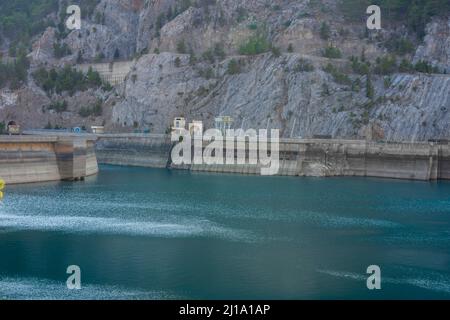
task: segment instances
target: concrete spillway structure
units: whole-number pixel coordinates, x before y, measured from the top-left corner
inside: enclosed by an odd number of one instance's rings
[[[105,63],[83,64],[77,65],[76,68],[81,71],[85,73],[91,68],[93,70],[98,72],[102,80],[106,81],[113,85],[117,85],[123,83],[130,72],[135,61],[117,61],[115,62]]]
[[[79,180],[91,175],[98,173],[98,167],[94,149],[95,141],[95,137],[77,137],[37,136],[0,136],[0,177],[8,184],[39,182],[63,180]]]
[[[280,167],[278,175],[293,176],[351,176],[408,179],[425,181],[443,179],[450,179],[450,145],[446,144],[426,143],[378,143],[355,140],[289,139],[280,139]],[[96,151],[99,163],[153,167],[165,167],[168,163],[171,168],[196,171],[248,174],[260,174],[261,166],[248,164],[240,165],[208,165],[204,164],[175,166],[170,164],[170,151],[172,147],[169,136],[161,135],[142,135],[125,134],[121,135],[99,135],[96,147]]]

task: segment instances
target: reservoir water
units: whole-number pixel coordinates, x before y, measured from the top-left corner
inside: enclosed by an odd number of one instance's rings
[[[78,183],[62,182],[7,186],[4,199],[0,203],[0,299],[300,299],[450,299],[450,182],[433,183],[362,178],[323,178],[266,177],[212,174],[156,169],[102,166],[99,175]],[[381,267],[381,290],[368,290],[366,269],[370,264]],[[81,269],[82,290],[67,290],[68,265],[78,265]]]

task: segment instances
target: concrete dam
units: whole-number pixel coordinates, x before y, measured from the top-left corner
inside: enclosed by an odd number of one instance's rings
[[[261,164],[249,164],[248,158],[251,154],[245,144],[247,160],[246,164],[191,164],[175,165],[171,160],[171,151],[174,145],[168,135],[140,134],[103,134],[101,135],[69,135],[65,136],[47,135],[0,136],[0,177],[8,184],[66,180],[82,180],[86,177],[98,173],[98,163],[105,164],[159,168],[222,173],[251,174],[261,174]],[[450,145],[435,143],[380,143],[355,140],[287,139],[281,139],[279,146],[279,176],[313,176],[317,177],[350,176],[390,178],[430,181],[442,179],[450,179]],[[208,145],[203,142],[203,149]]]
[[[39,182],[66,180],[82,180],[86,177],[98,173],[98,167],[95,152],[95,137],[72,137],[68,136],[64,137],[52,136],[0,136],[0,177],[8,184]]]
[[[315,176],[320,177],[345,176],[374,177],[419,180],[426,181],[444,179],[450,179],[450,145],[429,142],[417,143],[381,143],[356,140],[287,139],[280,139],[280,167],[278,175],[287,176]],[[173,145],[168,135],[130,134],[112,135],[99,135],[96,145],[96,152],[99,163],[108,164],[137,166],[161,168],[168,167],[172,169],[226,173],[249,174],[260,174],[260,166],[251,164],[215,165],[197,164],[176,166],[170,162],[170,154]]]
[[[130,72],[135,61],[115,61],[117,62],[104,63],[82,64],[75,66],[79,71],[83,71],[85,74],[91,67],[93,71],[97,71],[102,79],[103,80],[108,82],[112,85],[117,85],[123,83]]]

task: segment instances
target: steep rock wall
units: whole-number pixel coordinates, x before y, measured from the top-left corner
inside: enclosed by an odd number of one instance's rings
[[[384,130],[386,139],[390,141],[424,141],[434,138],[450,138],[450,79],[449,75],[403,74],[394,74],[390,76],[373,76],[375,98],[373,102],[366,97],[365,76],[350,75],[350,79],[363,84],[355,91],[347,84],[337,84],[332,75],[321,69],[328,63],[346,68],[348,62],[341,60],[332,60],[296,54],[289,54],[277,58],[268,53],[255,58],[234,57],[242,66],[241,74],[227,75],[227,66],[231,58],[216,66],[212,79],[205,78],[201,73],[207,66],[189,64],[189,56],[167,53],[158,55],[145,55],[137,63],[125,84],[122,94],[125,98],[113,108],[112,122],[118,125],[148,127],[155,133],[164,133],[171,124],[172,118],[182,115],[190,120],[202,120],[207,128],[213,127],[214,116],[227,115],[234,117],[236,128],[279,129],[283,137],[310,137],[314,135],[330,135],[335,138],[358,137],[363,126],[370,122],[377,122]],[[316,67],[312,72],[295,71],[300,59],[306,59]],[[181,66],[175,65],[178,58]]]

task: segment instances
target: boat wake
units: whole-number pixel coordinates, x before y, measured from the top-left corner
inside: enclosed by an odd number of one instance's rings
[[[399,285],[409,285],[428,290],[450,294],[450,279],[448,275],[435,272],[428,271],[426,275],[418,270],[411,268],[401,268],[404,275],[395,278],[382,276],[381,283],[385,283]],[[368,275],[349,272],[330,270],[316,270],[320,273],[335,277],[348,279],[358,281],[367,281]]]
[[[55,231],[69,233],[89,233],[118,234],[140,236],[171,237],[175,238],[180,237],[213,237],[230,240],[241,241],[254,241],[255,237],[247,231],[228,228],[224,227],[205,219],[181,219],[178,221],[154,221],[146,219],[129,217],[130,218],[114,217],[109,218],[99,217],[69,216],[18,215],[6,214],[0,214],[0,227],[3,231],[18,230]]]
[[[125,300],[150,300],[177,299],[181,298],[175,295],[160,291],[153,291],[149,292],[136,289],[129,289],[116,286],[100,285],[87,284],[82,286],[80,290],[68,290],[64,281],[60,282],[52,280],[32,278],[14,278],[8,277],[4,278],[0,277],[0,299],[29,300],[118,300],[116,299]]]

